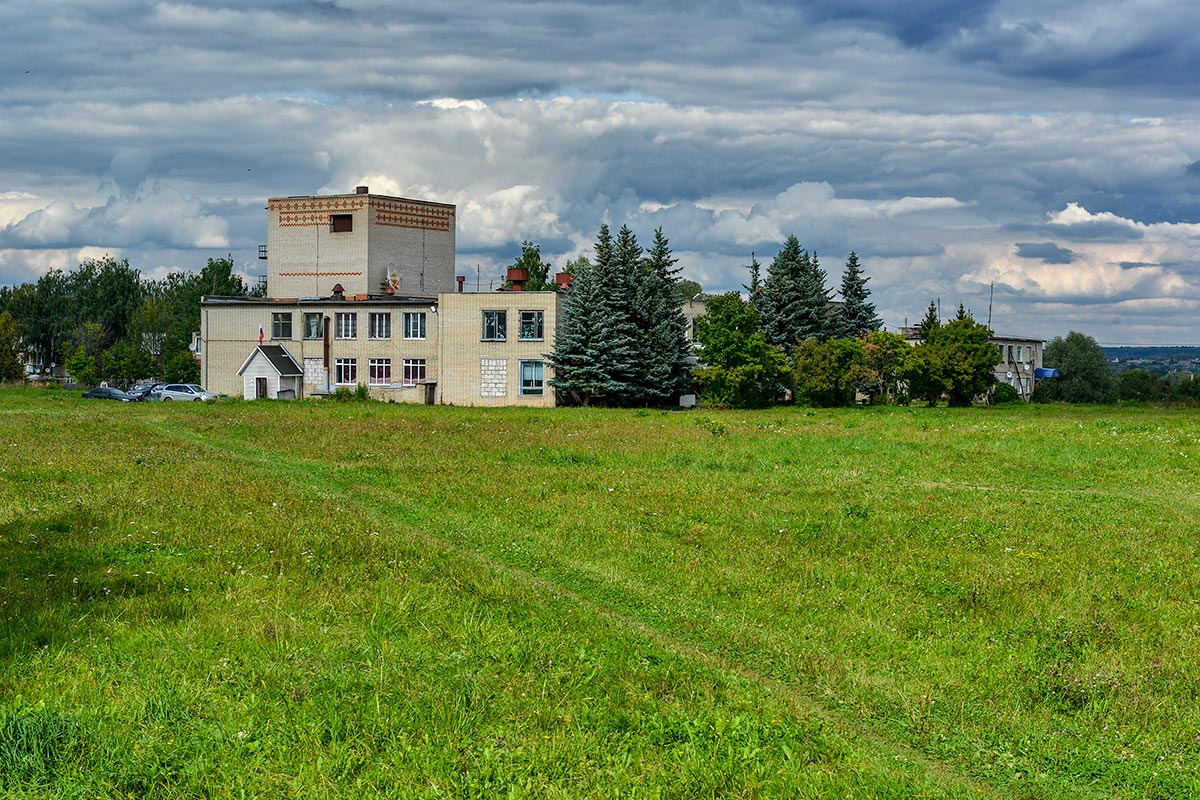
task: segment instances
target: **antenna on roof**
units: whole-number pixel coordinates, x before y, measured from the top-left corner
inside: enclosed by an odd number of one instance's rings
[[[989,286],[989,301],[988,314],[987,327],[991,332],[992,326],[992,315],[994,288],[994,281]]]

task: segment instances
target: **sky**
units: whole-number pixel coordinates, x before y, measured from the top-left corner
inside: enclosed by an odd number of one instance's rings
[[[661,225],[687,276],[712,293],[742,289],[753,252],[765,269],[790,233],[819,258],[835,291],[849,251],[857,251],[886,327],[917,323],[933,299],[949,317],[960,302],[999,333],[1051,339],[1077,329],[1105,344],[1200,344],[1200,4],[1186,0],[954,0],[767,2],[612,2],[468,0],[420,2],[249,0],[225,3],[40,0],[36,3],[0,2],[0,285],[33,281],[44,272],[109,253],[153,278],[230,254],[247,277],[266,273],[256,247],[265,242],[267,197],[344,193],[366,184],[374,192],[457,204],[458,272],[497,278],[530,239],[556,268],[590,250],[600,224],[629,226],[645,245]]]

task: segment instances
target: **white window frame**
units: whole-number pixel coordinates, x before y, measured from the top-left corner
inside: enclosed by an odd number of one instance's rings
[[[371,358],[368,360],[369,376],[368,381],[369,385],[379,386],[391,384],[391,358]]]
[[[336,385],[357,385],[357,358],[337,358],[335,361],[335,381]]]
[[[426,337],[427,329],[425,312],[404,312],[404,339],[409,340],[424,340]]]
[[[402,363],[402,385],[407,386],[415,386],[426,382],[426,359],[404,359]]]
[[[336,339],[357,339],[357,312],[338,312],[335,317],[336,321]]]
[[[544,396],[545,392],[544,361],[540,360],[519,360],[519,373],[520,387],[519,392],[521,396]],[[530,370],[530,378],[527,388],[526,374],[527,366]]]
[[[392,316],[390,312],[371,312],[369,315],[369,338],[375,340],[387,340],[391,338],[391,320]]]
[[[544,310],[537,310],[529,309],[519,311],[518,315],[519,341],[544,341]],[[534,327],[535,336],[526,336],[526,315],[532,315],[531,323]]]
[[[481,341],[490,342],[503,342],[507,340],[506,310],[482,310],[482,328]]]

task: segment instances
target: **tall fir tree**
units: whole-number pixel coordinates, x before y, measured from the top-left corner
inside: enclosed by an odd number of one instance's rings
[[[827,338],[834,332],[825,272],[820,267],[818,258],[802,249],[797,238],[790,235],[768,269],[768,275],[763,284],[761,301],[758,308],[768,340],[779,347],[789,350],[801,341]]]
[[[635,295],[634,322],[638,329],[644,332],[642,361],[640,367],[643,401],[661,402],[685,391],[689,383],[692,348],[687,336],[687,322],[678,299],[679,269],[674,266],[677,261],[660,226],[655,232],[654,241],[637,273],[639,279]]]
[[[923,342],[928,342],[931,333],[941,327],[941,322],[938,313],[936,301],[931,300],[924,317],[917,327],[918,337]]]
[[[546,356],[556,373],[550,383],[557,389],[586,405],[598,399],[612,403],[622,403],[638,393],[635,368],[639,354],[638,335],[630,315],[630,278],[621,268],[621,262],[638,264],[640,249],[628,229],[623,227],[619,240],[614,244],[607,224],[601,226],[594,249],[595,262],[577,270],[566,300],[553,352]]]
[[[755,309],[756,313],[762,314],[760,308],[763,291],[763,287],[761,275],[761,265],[758,261],[754,251],[751,252],[751,262],[747,267],[750,273],[750,283],[742,287],[747,291],[751,307]]]
[[[856,338],[870,332],[879,330],[882,321],[876,314],[876,306],[868,301],[870,292],[866,285],[870,278],[864,275],[856,252],[851,251],[847,260],[842,278],[840,291],[843,301],[838,321],[838,335],[847,338]]]

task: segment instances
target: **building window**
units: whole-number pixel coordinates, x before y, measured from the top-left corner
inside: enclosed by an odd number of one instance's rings
[[[272,313],[272,339],[281,339],[290,340],[292,337],[292,315],[290,312]]]
[[[544,363],[539,360],[521,360],[520,365],[521,384],[520,394],[524,396],[542,396],[544,392]]]
[[[543,328],[544,312],[540,310],[536,311],[529,310],[520,312],[520,321],[519,340],[543,340]]]
[[[319,313],[304,313],[304,339],[321,339],[323,335],[322,324],[322,315]]]
[[[1024,347],[1019,345],[1017,347],[1017,362],[1024,362]]]
[[[414,385],[425,382],[426,378],[426,359],[405,359],[403,362],[403,385]]]
[[[334,233],[341,232],[351,232],[353,229],[353,218],[352,214],[330,214],[330,231]]]
[[[423,312],[404,312],[404,339],[426,339],[426,314]]]
[[[353,358],[339,358],[335,360],[335,383],[341,385],[353,385],[357,383],[357,359]]]
[[[500,310],[486,310],[482,312],[483,316],[483,322],[482,341],[506,341],[506,311]]]
[[[369,335],[371,339],[390,339],[391,335],[391,313],[371,313],[369,316]]]
[[[387,385],[391,383],[391,358],[373,358],[369,360],[369,383],[372,385]]]
[[[354,339],[357,335],[357,313],[336,313],[336,337],[339,339]]]

